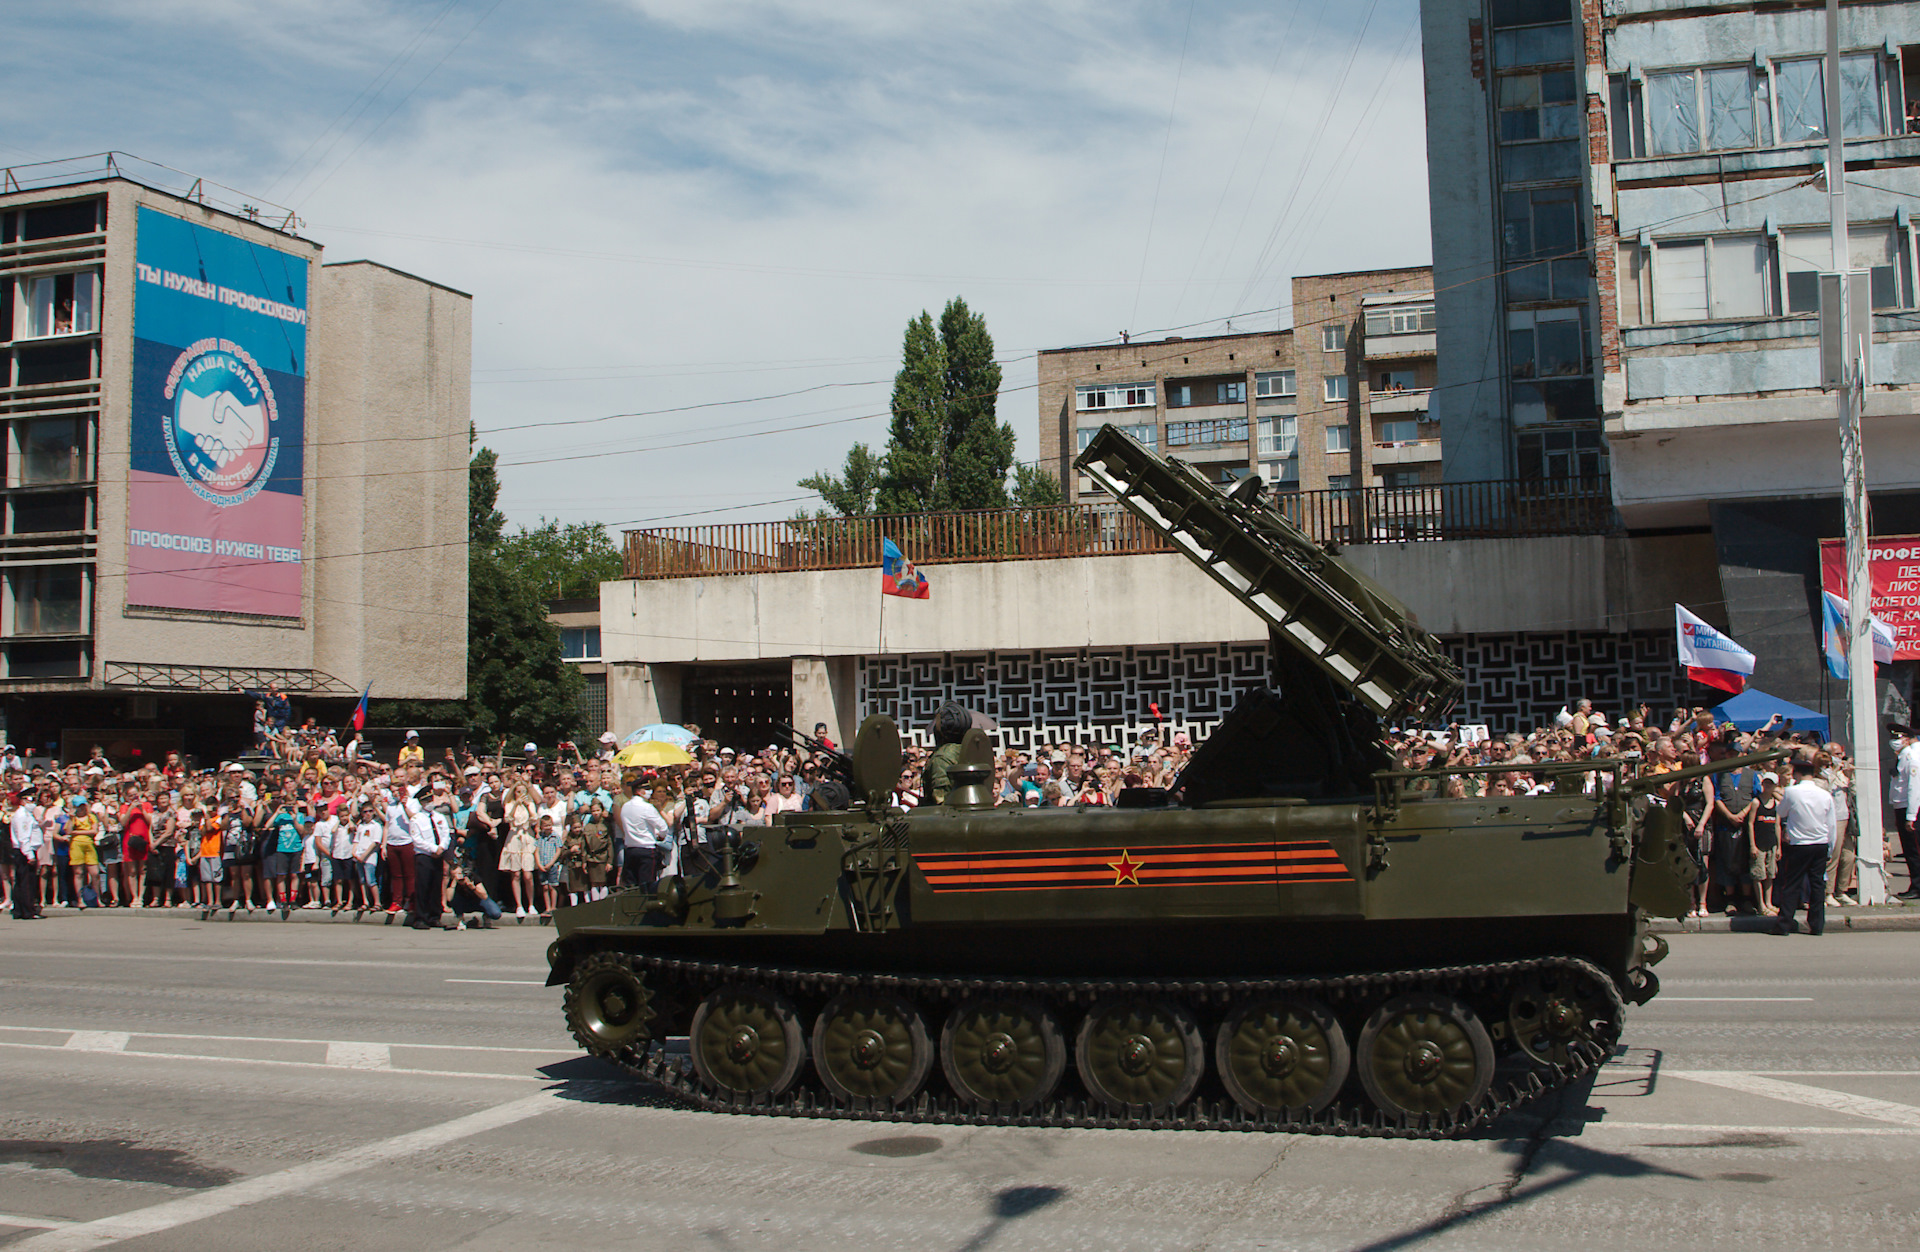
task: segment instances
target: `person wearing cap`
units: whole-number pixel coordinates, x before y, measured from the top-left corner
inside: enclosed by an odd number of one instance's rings
[[[44,916],[40,900],[39,871],[39,852],[44,842],[43,811],[32,794],[22,794],[14,798],[14,807],[10,822],[10,846],[13,868],[12,916],[18,920],[33,920]]]
[[[1751,850],[1749,866],[1756,902],[1763,915],[1771,917],[1779,914],[1774,902],[1774,886],[1778,873],[1781,847],[1779,813],[1781,790],[1779,775],[1773,771],[1759,774],[1760,794],[1749,810],[1748,831]]]
[[[610,760],[615,753],[617,746],[617,736],[609,729],[600,735],[598,741],[598,748],[595,759],[603,761]]]
[[[1797,931],[1796,913],[1804,905],[1807,911],[1807,933],[1818,936],[1824,931],[1826,864],[1835,833],[1835,814],[1832,794],[1818,781],[1818,770],[1811,760],[1796,760],[1793,765],[1794,782],[1783,792],[1779,812],[1784,848],[1776,895],[1779,911],[1773,933],[1784,935]]]
[[[653,889],[663,859],[672,842],[672,829],[651,797],[662,793],[643,790],[645,784],[635,783],[631,797],[621,806],[618,816],[624,859],[620,869],[622,884],[636,886],[649,891]]]
[[[407,730],[403,746],[399,751],[397,761],[400,766],[424,764],[424,752],[420,744],[418,732],[414,730]]]
[[[450,795],[443,780],[435,784],[431,796],[408,801],[405,807],[413,843],[413,864],[416,886],[409,926],[418,929],[429,929],[439,924],[443,911],[441,883],[442,856],[451,845]]]

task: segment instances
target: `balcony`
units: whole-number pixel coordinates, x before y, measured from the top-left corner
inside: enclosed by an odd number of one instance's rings
[[[1429,411],[1431,389],[1422,388],[1396,391],[1370,391],[1369,396],[1369,411],[1375,414],[1386,414],[1425,413]]]
[[[1398,466],[1437,463],[1441,460],[1441,440],[1437,438],[1373,444],[1369,459],[1374,466]]]
[[[1369,361],[1389,359],[1432,357],[1437,355],[1437,333],[1429,330],[1411,333],[1393,334],[1368,334],[1365,341],[1365,358]]]
[[[624,536],[624,570],[628,579],[688,578],[880,567],[882,538],[892,538],[917,565],[1160,553],[1174,550],[1157,533],[1114,503],[1099,503],[1034,510],[1005,510],[729,524],[628,531]],[[1573,480],[1508,480],[1278,493],[1274,507],[1317,543],[1504,538],[1612,533],[1617,528],[1607,478]]]

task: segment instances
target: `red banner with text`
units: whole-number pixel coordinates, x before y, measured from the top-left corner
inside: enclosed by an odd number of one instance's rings
[[[1895,660],[1920,659],[1920,536],[1875,536],[1868,544],[1868,564],[1871,586],[1870,611],[1892,630],[1896,639]],[[1845,542],[1841,539],[1820,540],[1822,588],[1845,600],[1848,596],[1846,573]]]

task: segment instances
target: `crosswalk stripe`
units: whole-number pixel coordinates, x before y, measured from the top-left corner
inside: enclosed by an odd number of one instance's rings
[[[1845,1093],[1745,1072],[1665,1070],[1662,1077],[1675,1077],[1768,1098],[1920,1129],[1920,1107]]]

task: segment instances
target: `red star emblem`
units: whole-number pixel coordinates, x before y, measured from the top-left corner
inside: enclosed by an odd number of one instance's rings
[[[1135,885],[1140,885],[1138,873],[1145,863],[1132,860],[1128,851],[1123,849],[1121,857],[1117,861],[1108,863],[1116,872],[1115,886],[1131,883]]]

